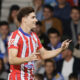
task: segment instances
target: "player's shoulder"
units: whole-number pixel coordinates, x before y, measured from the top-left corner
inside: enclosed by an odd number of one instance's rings
[[[32,32],[33,35],[32,35],[35,40],[38,41],[39,41],[39,38],[35,32]]]
[[[10,34],[9,38],[15,38],[17,36],[21,37],[20,36],[18,32],[18,30],[16,30]]]
[[[32,35],[36,37],[37,37],[37,34],[35,32],[31,32]]]
[[[11,32],[14,34],[18,34],[18,30],[13,31],[15,32]]]

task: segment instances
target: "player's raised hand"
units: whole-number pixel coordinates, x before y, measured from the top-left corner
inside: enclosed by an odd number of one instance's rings
[[[29,62],[30,61],[40,60],[40,53],[36,52],[34,53],[33,53],[27,58],[29,58]]]
[[[69,45],[72,40],[66,39],[68,40],[63,41],[61,46],[62,50],[63,50],[67,49]]]

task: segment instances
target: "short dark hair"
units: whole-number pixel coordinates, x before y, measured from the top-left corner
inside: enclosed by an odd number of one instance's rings
[[[56,33],[59,37],[60,35],[59,31],[54,28],[50,28],[47,33],[49,34],[47,35],[51,34],[55,34]]]
[[[74,50],[74,46],[73,42],[71,42],[68,47],[69,50],[73,52]]]
[[[42,7],[44,8],[48,8],[52,13],[54,10],[54,9],[51,5],[47,4]]]
[[[0,27],[4,25],[8,26],[9,25],[8,22],[4,21],[1,21],[0,23]]]
[[[52,59],[46,59],[45,62],[45,66],[47,62],[51,62],[55,68],[56,64],[55,61]]]
[[[37,21],[36,24],[37,25],[43,26],[42,25],[41,21]]]
[[[75,10],[79,11],[80,14],[80,10],[78,6],[73,6],[71,9],[71,11],[75,9]]]
[[[43,80],[43,75],[41,74],[37,74],[39,73],[33,75],[39,79],[37,80]]]
[[[21,9],[20,9],[17,15],[17,19],[21,24],[21,21],[24,16],[28,16],[30,13],[34,12],[34,9],[31,7],[25,7]]]
[[[69,79],[75,78],[73,79],[78,79],[78,75],[76,73],[72,73],[69,75]]]
[[[54,77],[57,73],[56,66],[56,62],[52,59],[46,59],[45,62],[45,67],[47,62],[48,63],[49,62],[53,64],[54,69],[52,73],[52,74]]]
[[[10,11],[17,10],[19,10],[21,8],[17,5],[12,5],[10,9]]]
[[[10,9],[9,16],[8,17],[8,21],[9,23],[13,23],[14,21],[12,17],[12,13],[15,9],[17,11],[21,8],[17,5],[12,5]]]

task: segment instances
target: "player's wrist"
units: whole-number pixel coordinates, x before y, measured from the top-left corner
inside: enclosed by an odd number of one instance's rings
[[[29,58],[28,56],[25,61],[28,62],[32,61],[31,60],[30,56]]]
[[[64,49],[62,46],[60,49],[61,52],[65,50]]]

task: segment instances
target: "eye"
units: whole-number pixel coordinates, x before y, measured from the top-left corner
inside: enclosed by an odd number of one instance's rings
[[[35,17],[36,16],[31,17],[34,19]]]

